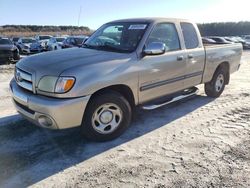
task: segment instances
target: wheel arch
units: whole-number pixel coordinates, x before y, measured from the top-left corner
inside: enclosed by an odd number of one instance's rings
[[[104,88],[98,90],[92,94],[90,100],[99,95],[110,92],[111,91],[117,92],[123,96],[129,103],[132,109],[133,108],[136,106],[136,102],[134,94],[132,90],[129,86],[122,84],[116,84],[118,85],[114,85],[108,86]]]
[[[215,75],[215,72],[219,70],[220,69],[225,70],[226,75],[225,82],[226,85],[229,84],[230,78],[230,65],[228,61],[223,61],[225,62],[220,63],[217,67],[214,73]]]

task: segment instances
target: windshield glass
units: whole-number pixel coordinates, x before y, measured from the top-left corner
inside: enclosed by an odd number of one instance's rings
[[[77,45],[81,45],[83,43],[84,39],[85,38],[75,38],[75,41]]]
[[[52,37],[48,36],[41,36],[40,35],[39,40],[43,40],[50,39]]]
[[[12,42],[8,39],[0,39],[0,44],[12,44]]]
[[[123,23],[112,23],[103,25],[100,29],[99,29],[85,42],[84,47],[110,51],[112,51],[124,53],[128,53],[132,52],[136,49],[146,30],[148,25],[148,23],[137,23],[133,22],[129,23]]]
[[[26,38],[21,40],[23,41],[21,42],[26,43],[33,43],[37,41],[35,39],[27,38]]]
[[[13,38],[13,41],[16,42],[20,39],[18,38]]]
[[[66,39],[64,38],[56,38],[56,41],[58,42],[62,42]]]

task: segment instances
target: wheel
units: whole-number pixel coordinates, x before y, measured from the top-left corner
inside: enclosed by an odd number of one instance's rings
[[[110,91],[110,92],[95,96],[89,103],[86,108],[82,123],[82,131],[84,136],[89,139],[95,141],[106,141],[114,139],[121,135],[126,129],[129,125],[131,121],[131,107],[128,101],[120,94],[116,92]]]
[[[57,50],[57,46],[56,47],[55,45],[54,50]]]
[[[218,69],[215,73],[211,81],[210,82],[205,84],[205,91],[206,95],[210,97],[214,97],[215,98],[220,96],[224,90],[225,86],[226,74],[224,70],[222,69]]]

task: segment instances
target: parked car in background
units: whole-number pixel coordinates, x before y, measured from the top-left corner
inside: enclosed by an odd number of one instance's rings
[[[30,52],[30,48],[31,44],[38,42],[33,38],[27,37],[23,37],[19,39],[16,45],[18,47],[20,55],[21,54],[29,54]]]
[[[237,43],[239,42],[234,39],[235,38],[229,37],[224,37],[225,40],[232,43]]]
[[[50,51],[55,50],[62,49],[63,41],[67,38],[65,37],[53,37],[49,39],[47,46],[47,50]]]
[[[35,38],[37,42],[32,44],[31,44],[30,48],[30,52],[33,53],[37,53],[42,52],[47,50],[47,46],[49,39],[53,36],[47,35],[39,35],[35,37]]]
[[[250,43],[245,41],[245,40],[240,37],[232,36],[230,37],[224,37],[227,41],[235,43],[239,43],[242,44],[244,50],[245,49],[249,49],[250,47]]]
[[[72,36],[68,37],[63,41],[62,48],[67,48],[78,47],[82,46],[83,42],[89,37],[87,36]]]
[[[53,129],[63,129],[81,126],[82,133],[90,139],[98,141],[105,141],[113,139],[122,134],[129,127],[136,105],[146,110],[152,110],[182,99],[193,96],[198,92],[197,85],[204,84],[206,96],[215,98],[220,96],[230,80],[230,75],[239,69],[242,52],[242,44],[227,44],[203,45],[197,25],[187,20],[156,18],[140,19],[129,19],[110,22],[100,27],[84,44],[81,48],[74,48],[40,54],[22,59],[17,63],[15,71],[15,79],[11,80],[10,87],[14,104],[18,112],[32,122],[42,127]],[[112,43],[106,41],[114,41]]]
[[[11,63],[13,63],[20,59],[19,51],[18,49],[10,39],[6,38],[0,38],[0,64]]]
[[[217,42],[212,39],[206,37],[202,37],[202,40],[203,44],[217,44],[215,43]]]
[[[220,37],[208,37],[211,39],[215,41],[216,41],[217,44],[231,44],[234,42],[230,42],[225,39],[226,38]]]
[[[14,44],[15,45],[17,45],[17,43],[19,39],[19,37],[14,37],[13,36],[12,41]]]
[[[245,37],[244,35],[244,39],[245,41],[250,43],[250,35],[246,35]]]

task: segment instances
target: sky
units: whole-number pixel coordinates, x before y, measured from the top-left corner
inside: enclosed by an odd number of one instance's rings
[[[197,23],[224,22],[233,21],[250,21],[250,15],[249,10],[250,0],[166,0],[44,0],[40,1],[34,0],[0,0],[0,25],[12,24],[25,25],[78,25],[78,16],[79,18],[79,26],[87,26],[92,29],[96,29],[103,24],[110,21],[118,19],[129,18],[152,17],[167,17],[191,19]]]

